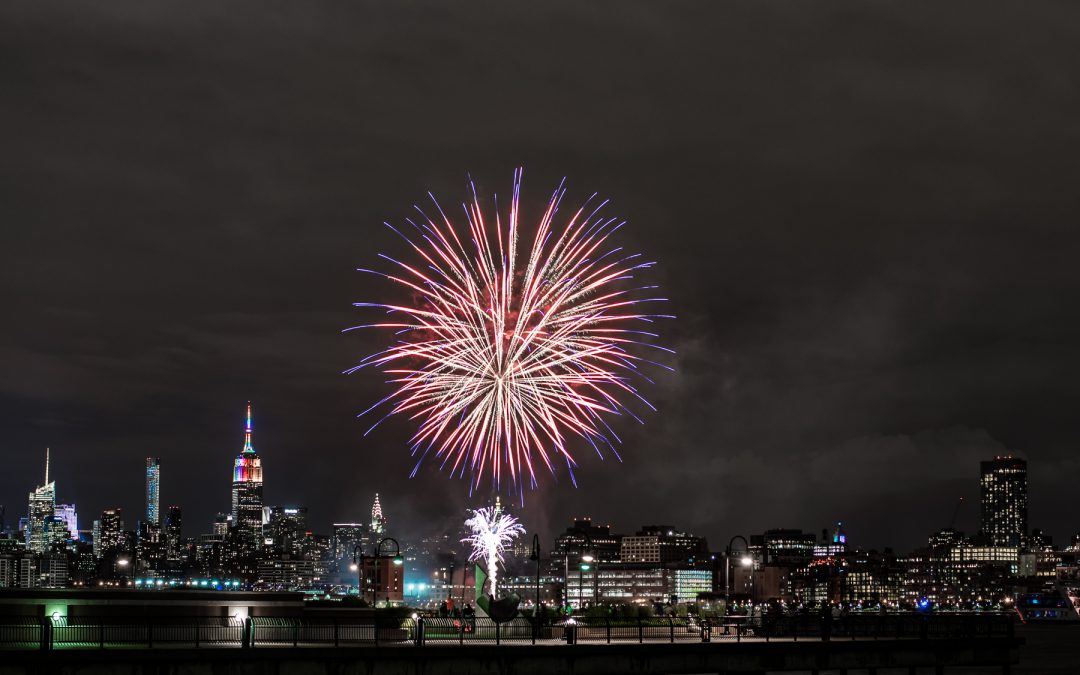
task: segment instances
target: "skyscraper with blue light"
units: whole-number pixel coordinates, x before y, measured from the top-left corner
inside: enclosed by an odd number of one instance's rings
[[[157,526],[161,524],[160,517],[160,463],[158,458],[148,457],[146,460],[146,523]]]

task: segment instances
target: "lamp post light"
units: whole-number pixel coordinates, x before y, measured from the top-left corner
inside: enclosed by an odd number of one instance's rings
[[[127,579],[127,569],[131,563],[130,559],[123,557],[117,559],[115,563],[119,577],[116,585],[124,585]]]
[[[583,538],[583,542],[581,546],[578,550],[580,552],[579,577],[579,591],[578,600],[580,605],[583,592],[583,572],[589,570],[589,564],[595,559],[592,554],[593,544],[590,536],[587,532],[580,530],[573,530]],[[564,545],[564,582],[563,586],[566,605],[571,606],[569,598],[569,552]]]
[[[448,589],[447,600],[449,601],[448,605],[453,605],[454,578],[454,574],[456,566],[456,558],[451,558],[448,568],[449,570]]]
[[[583,538],[579,567],[579,586],[578,601],[581,606],[584,606],[583,597],[583,580],[584,572],[590,570],[590,565],[595,559],[593,553],[594,546],[591,537],[587,532],[578,530]]]
[[[534,534],[530,556],[530,560],[535,562],[535,606],[534,610],[538,618],[542,604],[540,588],[540,577],[541,553],[538,534]]]
[[[735,535],[730,540],[725,550],[725,611],[727,611],[730,603],[730,593],[731,587],[730,578],[731,566],[730,561],[733,551],[733,546],[736,540],[742,540],[743,544],[743,550],[749,552],[749,545],[747,539],[741,535]]]
[[[583,607],[583,583],[584,573],[590,570],[591,565],[590,564],[594,559],[591,554],[585,554],[581,556],[581,561],[579,564],[579,589],[578,598],[579,602]]]
[[[400,546],[396,539],[390,537],[386,537],[379,541],[375,548],[374,563],[374,572],[375,588],[373,588],[373,605],[377,605],[378,567],[378,562],[379,558],[382,554],[383,545],[388,542],[392,542],[394,546],[394,555],[392,561],[393,565],[398,566],[403,565],[403,559],[400,553]],[[387,596],[387,606],[390,605],[389,593]]]
[[[353,551],[353,561],[349,569],[357,573],[358,592],[358,596],[362,599],[365,593],[364,574],[364,562],[367,556],[364,555],[361,545],[355,545]]]
[[[530,556],[530,560],[535,561],[536,568],[535,587],[536,594],[535,598],[533,622],[533,639],[535,645],[535,639],[539,631],[539,627],[542,616],[542,603],[540,587],[540,576],[541,552],[538,534],[534,534]]]

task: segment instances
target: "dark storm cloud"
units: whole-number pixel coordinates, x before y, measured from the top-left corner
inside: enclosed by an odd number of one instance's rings
[[[541,200],[564,173],[575,198],[600,190],[630,222],[624,243],[662,261],[658,275],[679,318],[665,329],[678,354],[676,374],[659,376],[647,425],[621,424],[624,463],[581,454],[578,491],[564,478],[526,496],[525,522],[545,530],[585,512],[627,531],[648,520],[685,524],[721,542],[735,532],[790,525],[816,529],[843,518],[860,544],[911,546],[949,518],[955,498],[975,495],[978,458],[1013,449],[1032,459],[1032,521],[1063,537],[1080,528],[1069,508],[1077,459],[1077,213],[1080,9],[1064,3],[810,3],[757,1],[742,3],[6,3],[0,6],[0,124],[2,130],[0,268],[6,311],[0,342],[0,442],[6,463],[0,494],[13,515],[40,474],[42,447],[54,447],[61,498],[76,501],[86,518],[107,505],[140,509],[142,457],[162,456],[164,500],[185,506],[196,529],[227,504],[227,472],[240,443],[241,406],[252,398],[270,501],[306,503],[317,524],[362,517],[377,489],[390,516],[418,533],[468,503],[465,484],[427,470],[408,481],[407,425],[394,421],[367,437],[353,415],[384,392],[376,374],[338,375],[374,346],[369,337],[338,333],[359,320],[348,305],[380,291],[353,270],[398,245],[379,223],[403,218],[429,188],[449,206],[461,199],[467,170],[486,194],[506,191],[513,166],[526,165],[526,199]],[[974,528],[974,508],[960,515],[963,527]]]

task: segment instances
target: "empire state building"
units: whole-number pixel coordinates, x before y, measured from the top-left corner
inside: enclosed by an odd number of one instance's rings
[[[256,453],[252,444],[252,415],[250,401],[247,407],[244,445],[242,451],[236,458],[234,463],[232,489],[232,520],[238,546],[238,553],[245,558],[252,556],[259,549],[262,539],[263,495],[263,475],[260,457]]]

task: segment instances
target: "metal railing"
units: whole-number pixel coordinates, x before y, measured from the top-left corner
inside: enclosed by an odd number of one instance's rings
[[[427,644],[483,645],[488,644],[598,644],[829,640],[986,639],[1013,637],[1013,614],[854,614],[835,618],[806,615],[731,616],[708,619],[689,617],[628,618],[580,617],[556,621],[539,621],[524,616],[499,624],[488,618],[402,618],[399,612],[340,618],[280,617],[142,617],[136,618],[94,617],[60,618],[0,617],[0,649],[208,648],[327,647],[421,647]]]

